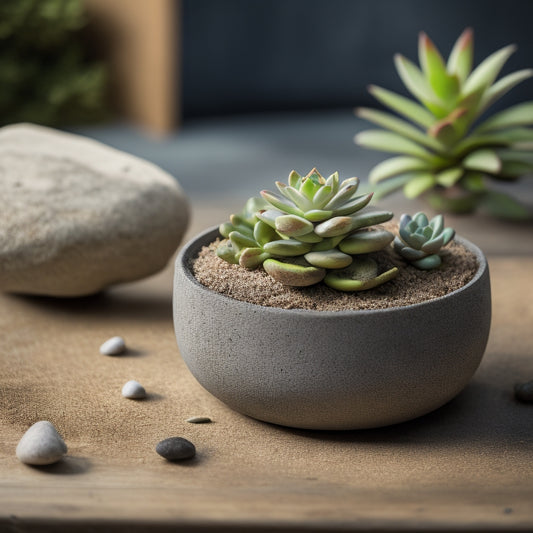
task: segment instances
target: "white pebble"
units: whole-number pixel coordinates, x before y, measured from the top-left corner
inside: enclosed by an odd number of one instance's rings
[[[122,391],[122,395],[127,398],[132,399],[141,399],[146,398],[146,392],[143,386],[138,382],[134,380],[130,380],[123,386]]]
[[[60,460],[67,452],[67,446],[53,425],[47,421],[39,421],[31,426],[22,437],[17,446],[16,451],[17,458],[23,463],[33,465],[45,465],[52,464]]]
[[[104,355],[117,355],[121,354],[125,352],[126,348],[125,342],[123,338],[119,336],[114,336],[103,343],[100,347],[100,353]]]

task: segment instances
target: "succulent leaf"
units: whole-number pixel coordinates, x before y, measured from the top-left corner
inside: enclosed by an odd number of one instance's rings
[[[278,239],[278,236],[276,232],[272,227],[261,220],[260,220],[255,224],[253,232],[253,236],[255,240],[259,245],[263,246],[270,241]]]
[[[300,174],[294,170],[292,170],[289,175],[288,182],[290,187],[292,187],[298,189],[300,186],[302,178]]]
[[[277,194],[270,191],[261,191],[261,195],[268,203],[281,210],[293,214],[302,216],[303,212],[294,202],[283,196]]]
[[[533,125],[533,101],[530,101],[513,106],[494,115],[488,119],[478,128],[477,132],[487,132],[521,126]]]
[[[433,124],[434,120],[432,113],[417,103],[403,96],[383,88],[373,85],[371,85],[368,90],[378,101],[419,125],[427,128]]]
[[[369,181],[372,183],[378,183],[383,180],[402,173],[417,170],[427,170],[429,167],[428,163],[424,160],[413,157],[405,156],[397,156],[383,161],[374,167],[369,174]]]
[[[464,85],[462,90],[463,94],[470,94],[479,89],[485,89],[493,83],[503,66],[511,55],[516,51],[516,45],[509,45],[490,55],[476,67],[465,81]]]
[[[306,243],[293,239],[283,239],[281,240],[277,240],[266,243],[263,247],[264,251],[265,251],[272,255],[284,257],[292,257],[302,255],[310,251],[312,246],[311,243]]]
[[[323,280],[326,274],[326,269],[314,267],[303,261],[299,262],[292,261],[290,262],[268,258],[263,264],[265,271],[275,280],[285,285],[292,286],[306,286],[313,285]]]
[[[241,266],[248,269],[254,269],[261,265],[264,261],[270,257],[269,253],[265,253],[261,248],[245,248],[240,255],[238,263]]]
[[[334,270],[326,274],[324,281],[329,287],[342,291],[351,292],[365,290],[376,287],[396,277],[399,270],[395,267],[379,275],[377,273],[377,265],[374,260],[368,257],[354,260],[350,266],[341,270]]]
[[[423,159],[431,161],[434,157],[432,153],[413,141],[405,138],[399,134],[382,130],[367,130],[357,134],[355,137],[356,143],[365,147],[386,152],[397,153],[401,153],[414,156]]]
[[[447,69],[449,73],[456,74],[461,82],[465,81],[470,73],[472,68],[473,56],[473,32],[471,28],[466,28],[457,40],[450,54],[447,64]]]
[[[416,197],[420,195],[434,186],[436,182],[436,177],[432,174],[425,171],[415,173],[411,173],[411,179],[404,185],[403,190],[406,197],[411,199]]]
[[[384,230],[358,230],[342,240],[339,245],[339,249],[343,252],[352,255],[364,254],[374,252],[382,249],[389,244],[390,244],[394,237],[394,235],[388,231]]]
[[[322,251],[311,251],[304,255],[305,259],[313,266],[328,269],[337,269],[346,267],[352,263],[352,256],[335,249],[332,250]]]
[[[291,237],[295,237],[305,235],[312,232],[314,228],[313,224],[304,218],[294,215],[281,215],[276,218],[275,223],[276,232],[277,231]]]
[[[473,170],[478,170],[484,172],[497,174],[501,169],[501,161],[500,159],[494,150],[486,149],[482,149],[471,153],[463,159],[463,166],[468,169]]]

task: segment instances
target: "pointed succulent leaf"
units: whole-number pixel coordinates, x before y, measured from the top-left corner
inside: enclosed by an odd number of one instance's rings
[[[440,117],[447,113],[442,102],[435,94],[420,69],[412,62],[400,54],[395,54],[394,59],[395,65],[399,75],[407,89],[435,115]]]
[[[413,266],[419,269],[424,270],[430,270],[438,267],[442,263],[440,256],[435,254],[433,254],[412,262]]]
[[[359,184],[359,178],[353,177],[343,181],[338,191],[326,205],[324,209],[334,209],[341,206],[345,202],[350,199],[356,194]]]
[[[313,209],[313,205],[311,201],[297,189],[289,186],[284,189],[284,193],[297,207],[300,212],[298,213],[292,213],[302,216],[304,212]]]
[[[371,85],[368,89],[371,94],[379,101],[383,104],[388,107],[417,124],[426,128],[430,127],[433,123],[435,118],[430,111],[412,100],[396,93],[374,85]]]
[[[329,218],[333,215],[333,210],[315,209],[311,209],[313,210],[308,211],[303,215],[308,220],[312,222],[320,222],[325,220]]]
[[[307,199],[310,204],[313,205],[312,203],[314,196],[319,189],[320,185],[314,182],[310,177],[305,177],[300,188],[300,193],[302,193]]]
[[[385,160],[377,165],[370,171],[369,180],[372,183],[377,183],[396,175],[415,170],[428,170],[430,166],[427,161],[415,157],[407,156],[397,156]]]
[[[301,216],[303,213],[301,209],[296,206],[294,202],[281,195],[265,190],[261,191],[261,195],[268,203],[282,211],[293,214]]]
[[[325,284],[332,288],[343,291],[351,292],[365,290],[376,287],[394,278],[398,273],[398,269],[395,267],[377,276],[377,264],[371,258],[365,257],[356,259],[348,268],[340,270],[334,270],[328,273],[324,279]]]
[[[255,240],[259,245],[264,246],[266,243],[279,238],[275,230],[269,225],[260,219],[255,225],[253,235]]]
[[[498,173],[501,169],[501,161],[495,151],[487,149],[482,149],[471,153],[464,158],[462,162],[463,166],[468,169],[492,173]]]
[[[251,247],[256,247],[257,243],[253,237],[251,238],[243,234],[238,231],[233,231],[228,235],[233,245],[240,249]]]
[[[294,215],[283,215],[276,218],[275,225],[276,231],[284,234],[290,237],[305,235],[313,231],[314,225],[304,218]]]
[[[326,181],[326,186],[331,187],[332,193],[333,196],[337,193],[339,185],[339,174],[337,171],[330,175]]]
[[[484,93],[479,106],[479,113],[481,113],[497,101],[518,84],[527,79],[533,76],[533,69],[522,69],[522,70],[514,72],[502,78],[487,89]]]
[[[508,130],[485,133],[478,133],[472,134],[467,137],[456,146],[450,154],[454,157],[461,157],[475,149],[490,146],[519,146],[526,145],[533,142],[533,129],[521,128],[516,127]]]
[[[411,124],[388,113],[363,107],[356,110],[356,115],[360,118],[365,119],[393,132],[397,133],[422,145],[434,150],[439,150],[441,147],[435,139],[426,135],[419,129]]]
[[[369,204],[373,196],[373,192],[368,194],[362,195],[351,200],[340,206],[340,207],[333,210],[333,215],[336,216],[350,215],[360,210]]]
[[[366,130],[355,135],[355,142],[360,145],[369,148],[386,152],[397,153],[401,153],[417,157],[431,161],[434,155],[415,142],[405,138],[398,134],[392,132],[381,130]]]
[[[436,183],[436,177],[432,174],[428,172],[421,171],[416,173],[413,172],[411,177],[408,182],[404,185],[403,190],[405,196],[410,199],[414,198],[420,195],[430,189],[433,188]]]
[[[325,185],[317,190],[312,200],[313,206],[317,209],[321,209],[330,201],[334,194],[331,186]]]
[[[269,254],[264,252],[260,247],[256,247],[254,248],[247,248],[242,251],[239,258],[238,264],[243,267],[249,269],[255,269],[262,264],[262,263],[271,256]]]
[[[419,58],[422,69],[431,87],[436,95],[446,101],[455,100],[459,90],[459,78],[455,74],[451,74],[447,72],[444,62],[440,53],[434,44],[424,32],[421,32],[419,38]]]
[[[281,216],[284,216],[286,213],[277,209],[267,209],[265,210],[260,210],[257,214],[257,218],[267,224],[271,227],[275,229],[276,227],[276,219]]]
[[[473,59],[473,32],[471,28],[466,28],[457,40],[448,58],[447,67],[448,72],[452,74],[456,74],[461,82],[465,81],[471,71]]]
[[[294,170],[293,169],[289,175],[288,181],[289,185],[290,186],[297,189],[300,187],[302,178],[300,174]]]
[[[283,239],[281,240],[272,241],[263,245],[263,250],[270,254],[285,257],[292,257],[305,254],[310,251],[312,244],[310,243],[304,243],[294,239]]]
[[[464,170],[459,167],[453,167],[444,170],[436,174],[436,183],[445,187],[450,187],[456,184],[461,178],[464,174]]]
[[[505,110],[498,112],[478,127],[477,132],[487,132],[520,126],[524,126],[533,125],[533,101],[530,101],[515,105]]]
[[[303,256],[311,265],[322,268],[333,269],[345,268],[352,263],[352,256],[335,249],[331,249],[333,250],[309,252]]]
[[[275,280],[285,285],[292,286],[308,286],[316,284],[322,280],[326,274],[326,269],[314,267],[303,261],[294,261],[288,262],[270,258],[263,263],[263,267],[268,274]]]
[[[471,93],[481,88],[485,89],[491,85],[508,59],[516,49],[516,45],[509,45],[490,55],[477,66],[465,81],[462,92],[466,95]]]
[[[394,235],[389,231],[375,229],[377,230],[360,230],[350,235],[341,241],[339,248],[342,252],[353,255],[375,252],[384,248],[393,241]]]

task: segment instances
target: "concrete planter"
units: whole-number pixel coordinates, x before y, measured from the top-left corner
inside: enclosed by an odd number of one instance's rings
[[[491,303],[488,266],[484,255],[475,245],[460,237],[455,238],[476,254],[480,267],[473,279],[463,287],[443,297],[414,305],[381,310],[329,312],[278,309],[241,302],[205,288],[193,276],[189,266],[201,248],[214,240],[218,234],[215,228],[198,236],[183,248],[176,261],[174,287],[174,323],[179,350],[189,369],[203,387],[234,410],[261,420],[291,427],[328,430],[370,428],[402,422],[425,414],[445,404],[464,388],[476,370],[484,353],[490,329]]]

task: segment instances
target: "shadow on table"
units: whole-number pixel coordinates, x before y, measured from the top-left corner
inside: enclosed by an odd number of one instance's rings
[[[109,318],[119,318],[125,320],[151,322],[172,320],[172,294],[152,293],[145,291],[115,291],[111,290],[88,296],[71,298],[60,298],[44,296],[22,295],[9,295],[12,299],[22,305],[27,305],[47,312],[59,315],[75,315],[79,317],[97,317],[102,320]]]
[[[347,442],[375,444],[376,443],[413,446],[437,444],[441,446],[474,443],[480,443],[488,449],[498,446],[519,447],[533,451],[533,428],[531,421],[533,406],[519,403],[514,400],[512,391],[504,391],[492,383],[480,379],[472,381],[470,385],[454,399],[442,407],[426,415],[410,421],[382,428],[342,431],[323,431],[294,429],[276,426],[281,431],[307,438],[335,442]]]

